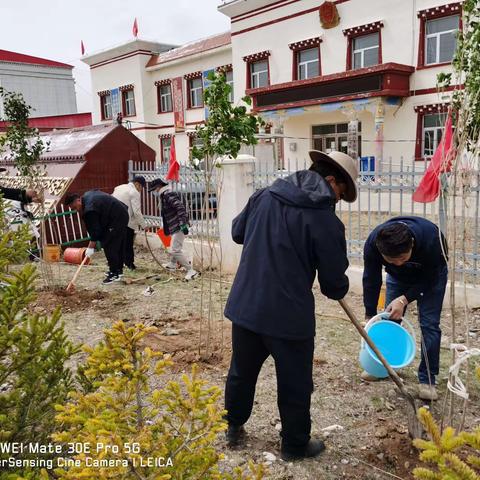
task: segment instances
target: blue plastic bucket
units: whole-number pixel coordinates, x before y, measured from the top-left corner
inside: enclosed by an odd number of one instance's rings
[[[402,368],[410,364],[414,360],[416,347],[414,336],[402,326],[392,321],[386,320],[375,321],[371,323],[375,318],[369,322],[365,328],[370,337],[384,357],[394,370]],[[363,340],[358,360],[365,371],[378,378],[384,378],[388,376],[387,371],[376,355]]]

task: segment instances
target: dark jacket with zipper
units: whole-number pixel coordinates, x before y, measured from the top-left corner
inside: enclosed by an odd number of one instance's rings
[[[348,266],[344,225],[335,214],[335,195],[328,183],[318,173],[302,170],[284,179],[277,179],[271,187],[261,190],[252,195],[243,211],[233,220],[232,237],[235,242],[244,245],[237,273],[226,305],[225,316],[235,324],[257,333],[279,338],[298,340],[312,338],[315,334],[315,308],[312,287],[317,273],[322,293],[329,298],[337,300],[343,298],[348,291],[349,283],[345,272]]]
[[[111,232],[117,229],[122,229],[127,227],[129,219],[128,210],[127,206],[112,196],[99,190],[92,190],[86,192],[82,197],[82,216],[89,234],[91,241],[104,241]]]
[[[166,235],[172,235],[180,230],[181,225],[188,225],[188,214],[186,208],[182,202],[179,193],[168,190],[161,194],[161,213],[164,231]]]
[[[409,303],[428,293],[438,280],[441,272],[447,265],[446,259],[447,249],[447,244],[437,225],[421,217],[406,216],[393,218],[378,226],[371,232],[364,245],[364,262],[363,285],[364,304],[367,316],[374,316],[377,312],[377,305],[382,282],[382,267],[384,266],[387,273],[409,287],[405,289],[404,295]],[[379,230],[385,226],[399,222],[405,224],[411,232],[414,243],[410,260],[400,267],[387,263],[383,258],[375,244]]]
[[[0,191],[3,196],[4,199],[10,199],[8,200],[18,201],[22,203],[29,203],[32,201],[27,197],[26,192],[26,191],[27,190],[23,189],[0,187]]]

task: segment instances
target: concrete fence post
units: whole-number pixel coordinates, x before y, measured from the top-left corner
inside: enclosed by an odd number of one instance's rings
[[[228,273],[234,273],[239,265],[242,247],[232,241],[231,233],[232,220],[240,213],[247,203],[249,198],[254,192],[252,175],[256,158],[250,155],[243,154],[234,159],[228,158],[221,161],[223,175],[223,179],[219,186],[219,198],[218,217],[219,225],[220,243],[222,250],[222,270]]]

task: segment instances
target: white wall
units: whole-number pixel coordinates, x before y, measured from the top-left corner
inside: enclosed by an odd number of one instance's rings
[[[77,108],[72,70],[68,68],[53,67],[16,63],[0,62],[0,85],[8,91],[17,92],[22,94],[27,104],[31,106],[33,110],[31,116],[36,117],[60,115],[77,113]]]

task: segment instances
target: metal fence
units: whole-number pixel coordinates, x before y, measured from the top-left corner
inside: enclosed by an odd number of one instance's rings
[[[353,203],[339,202],[336,213],[346,226],[348,256],[353,263],[361,263],[364,242],[373,228],[394,216],[414,215],[426,218],[437,224],[443,223],[444,216],[439,217],[437,201],[429,204],[413,202],[412,196],[426,168],[426,162],[401,158],[397,161],[390,159],[383,163],[381,173],[370,171],[362,171],[358,180],[359,192],[357,201]],[[456,255],[457,272],[467,276],[472,283],[480,283],[480,251],[479,247],[480,235],[479,215],[480,191],[480,172],[476,171],[470,179],[467,205],[462,205],[458,201],[456,226],[458,246],[464,243],[466,251],[465,258],[460,258],[458,252],[450,252]],[[269,185],[278,178],[283,178],[300,169],[308,168],[310,161],[295,159],[288,163],[289,168],[277,170],[267,163],[256,163],[251,175],[254,189],[258,190]],[[463,238],[464,222],[468,223],[467,236]],[[441,206],[446,210],[448,206]]]
[[[201,236],[213,238],[219,238],[219,231],[217,219],[217,176],[215,170],[208,180],[203,170],[199,170],[187,165],[180,165],[179,181],[170,183],[172,190],[178,192],[188,212],[191,225],[191,235],[196,236]],[[159,165],[152,162],[137,162],[129,161],[129,179],[136,175],[141,175],[149,182],[156,178],[165,178],[168,171],[168,164]],[[142,209],[147,225],[154,228],[160,228],[162,224],[159,207],[159,199],[145,190],[142,193]]]

